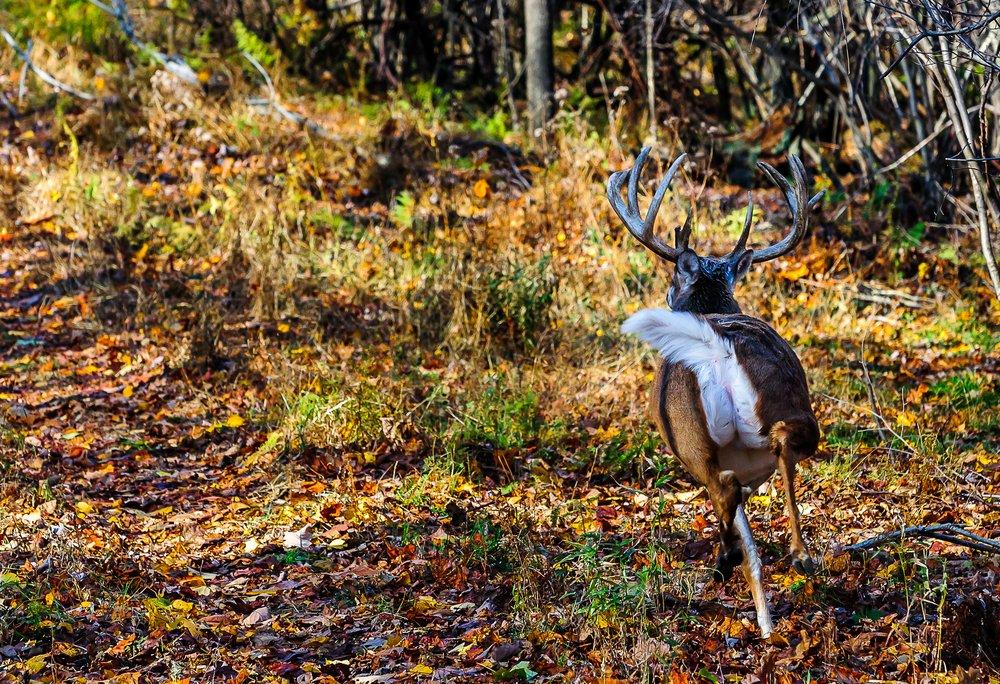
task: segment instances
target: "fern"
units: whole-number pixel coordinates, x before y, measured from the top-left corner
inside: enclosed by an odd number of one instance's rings
[[[261,64],[266,67],[271,67],[277,58],[276,52],[266,43],[237,18],[232,25],[232,29],[236,42],[237,46],[240,50],[249,54]]]
[[[414,220],[414,212],[416,205],[416,201],[413,194],[405,190],[396,197],[396,201],[391,211],[391,215],[394,222],[398,227],[405,229],[413,228]]]

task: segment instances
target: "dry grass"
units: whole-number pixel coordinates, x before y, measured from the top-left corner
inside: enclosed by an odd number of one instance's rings
[[[276,516],[244,523],[244,532],[271,539],[333,503],[352,507],[355,523],[426,556],[436,548],[427,514],[455,517],[450,505],[471,506],[469,526],[452,551],[509,591],[507,634],[527,639],[565,670],[663,677],[673,668],[694,674],[711,644],[730,662],[742,658],[733,648],[753,630],[746,614],[717,603],[706,565],[709,514],[652,435],[645,411],[653,358],[617,332],[622,319],[641,306],[662,305],[669,271],[636,245],[614,219],[603,195],[604,177],[625,163],[626,141],[580,129],[572,113],[563,113],[550,143],[519,166],[532,185],[522,191],[505,156],[457,144],[467,127],[401,98],[374,104],[336,98],[317,104],[313,116],[335,134],[331,140],[313,139],[242,104],[242,84],[223,100],[206,99],[144,72],[133,101],[112,118],[124,128],[95,124],[92,110],[36,116],[49,155],[29,135],[16,136],[4,146],[5,172],[17,188],[12,209],[47,257],[30,275],[55,286],[47,301],[84,292],[86,312],[75,324],[85,334],[136,335],[164,353],[207,425],[235,407],[253,423],[255,436],[234,455],[243,473],[264,473],[270,484],[250,494]],[[970,515],[959,496],[996,496],[998,308],[980,281],[943,252],[972,253],[974,238],[955,232],[948,244],[886,246],[874,258],[857,242],[817,237],[868,233],[864,224],[885,222],[890,210],[858,196],[843,215],[827,203],[813,241],[793,256],[753,270],[737,297],[794,343],[806,366],[831,458],[805,467],[803,504],[807,529],[819,556],[879,529],[926,521],[947,500],[954,515]],[[952,557],[900,553],[868,578],[873,585],[904,585],[907,614],[879,633],[910,654],[908,676],[966,665],[945,618]],[[815,581],[788,575],[776,545],[773,583],[791,612],[801,651],[855,665],[836,645],[845,622],[836,614],[858,587],[829,569]],[[704,160],[679,179],[661,214],[661,226],[680,224],[690,204],[700,250],[727,250],[744,192],[713,177],[703,190]],[[94,552],[51,530],[43,541],[64,571],[97,561]],[[864,282],[921,296],[921,308],[865,303],[856,294]],[[771,221],[754,233],[759,241],[777,237],[785,221],[774,192],[757,193]],[[40,503],[14,464],[8,466],[6,496],[32,509]],[[750,507],[758,527],[783,515],[773,488]],[[325,465],[332,489],[282,508]],[[31,425],[5,428],[5,440],[26,454],[25,438],[49,439]],[[741,673],[768,666],[757,652],[722,670]],[[877,420],[860,369],[863,360],[876,378]],[[861,611],[848,638],[857,640],[879,620]],[[13,606],[44,605],[45,586]],[[160,623],[149,603],[149,624],[171,632],[185,624]],[[123,612],[138,621],[128,592],[120,592]],[[375,479],[386,493],[372,499],[362,488]],[[659,148],[667,160],[677,148],[667,140]],[[996,516],[963,522],[995,527]],[[723,597],[746,603],[742,587]],[[515,133],[507,143],[530,144]]]

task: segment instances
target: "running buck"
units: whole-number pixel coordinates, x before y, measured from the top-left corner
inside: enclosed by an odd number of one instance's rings
[[[644,147],[632,168],[612,174],[607,184],[609,202],[632,236],[659,257],[676,265],[667,300],[671,309],[645,309],[631,316],[621,328],[652,345],[664,357],[653,386],[651,408],[660,433],[689,473],[707,489],[721,526],[717,570],[726,581],[741,562],[752,593],[762,634],[766,638],[773,628],[761,578],[761,563],[743,507],[744,498],[780,470],[790,524],[792,564],[805,573],[814,568],[802,538],[794,488],[795,463],[816,453],[820,436],[803,368],[790,345],[762,320],[742,314],[732,290],[752,265],[788,254],[807,233],[810,211],[823,194],[808,198],[804,167],[798,157],[790,156],[794,187],[775,169],[762,161],[757,165],[781,188],[792,215],[792,227],[781,241],[757,251],[746,247],[753,215],[753,203],[750,197],[742,232],[733,250],[725,257],[698,256],[688,245],[691,218],[675,231],[674,247],[667,244],[653,232],[656,215],[665,193],[686,155],[678,156],[657,188],[645,217],[640,214],[637,200],[639,179],[650,150]],[[626,201],[620,193],[627,182]]]

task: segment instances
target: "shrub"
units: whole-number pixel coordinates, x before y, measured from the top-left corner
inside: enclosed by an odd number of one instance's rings
[[[537,348],[540,344],[542,334],[549,328],[551,307],[556,292],[556,280],[550,268],[550,256],[544,255],[536,262],[524,265],[507,262],[486,274],[486,316],[492,334],[508,342],[517,349],[525,351]]]

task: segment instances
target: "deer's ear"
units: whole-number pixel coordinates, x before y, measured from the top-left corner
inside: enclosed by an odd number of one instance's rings
[[[748,249],[743,252],[735,262],[731,265],[731,276],[733,285],[745,276],[753,262],[754,251]]]
[[[691,250],[685,250],[679,256],[676,263],[676,268],[677,274],[682,275],[689,280],[696,279],[700,274],[700,264],[697,255]]]

